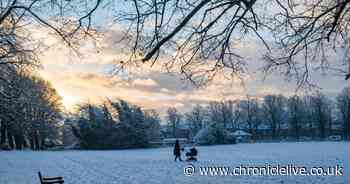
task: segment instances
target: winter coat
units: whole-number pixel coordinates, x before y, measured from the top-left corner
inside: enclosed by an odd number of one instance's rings
[[[173,153],[175,156],[179,156],[181,153],[180,154],[181,149],[180,151],[180,146],[177,142],[177,144],[175,144],[174,148]]]

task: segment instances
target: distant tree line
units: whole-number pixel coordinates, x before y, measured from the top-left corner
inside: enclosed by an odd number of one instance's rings
[[[59,123],[61,119],[61,98],[49,82],[32,73],[29,68],[15,67],[12,65],[1,65],[0,80],[0,145],[2,149],[17,149],[30,148],[34,150],[39,149],[44,149],[44,147],[49,145],[48,141],[57,139],[59,131]]]
[[[119,149],[148,147],[151,140],[160,139],[160,119],[158,114],[154,111],[150,111],[142,110],[140,107],[132,105],[127,102],[122,100],[117,101],[107,101],[102,104],[104,105],[95,105],[88,103],[81,106],[79,112],[77,126],[72,126],[73,133],[79,138],[80,144],[80,148],[85,149]]]
[[[165,117],[166,121],[165,128],[162,128],[160,115],[154,110],[146,110],[122,100],[106,100],[101,104],[95,104],[87,103],[80,106],[78,112],[74,117],[74,123],[70,127],[73,133],[79,140],[81,149],[117,149],[149,147],[154,142],[159,142],[163,138],[175,138],[184,137],[193,140],[203,129],[208,134],[206,138],[207,144],[225,144],[234,142],[232,131],[243,130],[251,134],[254,141],[267,140],[277,141],[284,140],[298,141],[303,140],[326,140],[334,134],[344,140],[350,140],[350,86],[342,90],[335,99],[331,99],[319,92],[312,95],[297,96],[269,95],[259,98],[248,96],[244,99],[237,100],[213,101],[203,105],[197,104],[188,112],[182,113],[173,107],[168,109]],[[44,149],[49,146],[50,141],[62,138],[62,125],[61,98],[50,83],[33,74],[30,70],[15,68],[8,68],[1,73],[0,82],[0,143],[2,149],[21,149],[25,148],[38,149]]]
[[[225,143],[229,143],[232,137],[228,133],[237,130],[244,130],[252,135],[252,140],[289,140],[298,141],[306,138],[309,140],[326,140],[330,135],[335,135],[344,140],[349,140],[350,136],[350,87],[346,87],[340,92],[335,99],[331,99],[319,92],[312,95],[286,97],[282,95],[267,95],[262,98],[257,98],[249,97],[239,100],[215,101],[205,105],[196,105],[188,112],[184,114],[179,113],[175,108],[169,108],[166,118],[167,120],[167,129],[164,135],[168,137],[186,137],[192,139],[201,129],[206,128],[209,133],[208,143],[212,144]]]

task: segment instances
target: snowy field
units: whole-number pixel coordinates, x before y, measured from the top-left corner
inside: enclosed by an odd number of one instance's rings
[[[165,184],[177,183],[181,184],[194,183],[202,184],[211,183],[228,183],[232,184],[257,183],[257,184],[268,183],[284,184],[289,183],[300,183],[317,184],[322,183],[329,184],[333,183],[346,184],[350,183],[350,143],[342,142],[311,142],[307,143],[271,143],[243,144],[219,146],[198,147],[200,156],[198,162],[194,163],[194,167],[203,166],[230,166],[234,167],[242,165],[291,164],[309,167],[320,166],[325,167],[339,165],[344,168],[344,176],[338,176],[230,176],[201,176],[197,173],[192,176],[185,176],[182,169],[188,164],[185,162],[174,162],[171,148],[129,150],[107,151],[73,151],[39,152],[22,151],[14,152],[0,152],[0,184],[39,184],[37,173],[40,169],[44,175],[53,176],[63,176],[66,184],[129,184],[144,183],[150,184],[154,183]]]

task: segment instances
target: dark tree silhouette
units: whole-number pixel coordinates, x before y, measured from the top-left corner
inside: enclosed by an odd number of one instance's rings
[[[349,140],[350,138],[350,87],[346,87],[348,88],[344,88],[342,92],[337,96],[337,106],[339,110],[341,118],[343,122],[343,133],[344,139]]]
[[[169,69],[175,67],[179,67],[181,73],[188,79],[196,84],[202,84],[213,79],[218,74],[227,74],[240,77],[246,70],[246,62],[235,46],[245,39],[251,40],[258,39],[264,45],[267,51],[264,58],[267,62],[264,71],[268,73],[272,71],[277,70],[289,77],[295,78],[300,86],[304,84],[309,84],[309,79],[312,71],[321,68],[325,72],[336,71],[348,79],[350,75],[349,53],[350,43],[348,33],[349,28],[350,6],[350,0],[337,0],[333,1],[325,0],[308,1],[292,0],[274,0],[270,1],[256,0],[133,0],[126,1],[126,5],[131,8],[120,12],[117,20],[123,24],[128,23],[127,38],[133,41],[131,61],[138,61],[154,63],[158,61]],[[340,65],[327,57],[328,53],[337,51],[342,49],[345,53]],[[125,65],[129,62],[123,61],[121,65]]]

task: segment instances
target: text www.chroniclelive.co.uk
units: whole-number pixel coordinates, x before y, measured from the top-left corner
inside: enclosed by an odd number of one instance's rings
[[[184,174],[187,176],[199,175],[202,176],[299,176],[342,176],[344,172],[342,167],[338,165],[330,167],[313,167],[309,168],[301,166],[287,165],[276,165],[254,166],[244,166],[242,165],[238,167],[211,166],[204,166],[196,167],[191,164],[184,167]]]

